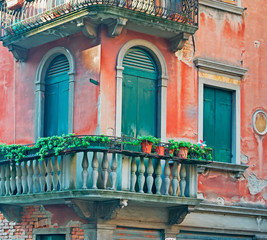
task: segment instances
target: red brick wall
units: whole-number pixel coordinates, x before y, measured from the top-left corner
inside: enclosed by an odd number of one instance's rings
[[[42,206],[29,206],[23,208],[23,210],[21,218],[21,222],[17,223],[18,222],[9,221],[4,217],[2,213],[0,213],[0,239],[6,239],[33,240],[33,229],[44,228],[53,228],[64,227],[64,226],[60,225],[57,223],[53,223],[53,213],[47,210]],[[78,221],[71,221],[72,217],[73,216],[69,216],[70,221],[65,226],[66,227],[71,227],[71,239],[84,239],[84,233],[81,227],[82,222]]]

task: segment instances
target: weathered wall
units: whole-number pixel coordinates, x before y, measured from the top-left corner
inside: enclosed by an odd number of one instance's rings
[[[34,141],[35,98],[34,94],[36,70],[42,58],[48,50],[56,46],[62,46],[68,48],[75,58],[76,72],[75,76],[74,111],[74,133],[79,134],[85,134],[102,133],[112,135],[115,131],[116,58],[121,47],[131,39],[143,39],[149,41],[159,49],[166,60],[168,69],[167,112],[167,137],[189,139],[196,142],[198,129],[197,121],[198,117],[198,73],[192,61],[195,57],[201,57],[243,67],[249,70],[247,74],[241,82],[241,152],[249,158],[249,167],[244,177],[238,180],[228,173],[211,171],[199,176],[199,192],[203,193],[205,198],[212,201],[222,198],[226,203],[243,202],[266,203],[267,199],[267,141],[266,136],[260,137],[254,132],[252,125],[252,115],[256,109],[260,108],[267,111],[267,86],[265,78],[267,72],[265,64],[267,60],[266,27],[267,17],[264,12],[265,8],[257,7],[262,5],[260,0],[253,1],[243,0],[242,5],[248,9],[240,16],[205,7],[200,7],[200,26],[195,36],[195,50],[191,39],[187,42],[184,49],[174,54],[169,51],[169,45],[166,40],[135,32],[124,29],[121,35],[115,38],[108,38],[105,27],[100,29],[99,39],[91,40],[80,33],[30,50],[28,63],[14,63],[12,56],[6,48],[0,47],[0,102],[0,141],[10,143],[28,143]],[[94,85],[88,81],[91,78],[101,83],[98,85]]]
[[[15,103],[14,98],[14,94],[15,94],[13,86],[15,85],[14,78],[13,79],[15,69],[14,66],[13,56],[9,52],[7,48],[2,47],[2,43],[0,43],[0,100],[0,142],[9,143],[9,144],[14,143],[14,107]]]
[[[21,221],[19,223],[11,221],[6,220],[0,212],[0,239],[6,239],[33,240],[33,229],[37,230],[45,228],[55,229],[60,228],[70,228],[70,239],[84,239],[84,234],[81,225],[85,222],[77,216],[73,209],[68,207],[65,205],[55,205],[54,207],[52,206],[42,207],[44,206],[34,206],[24,207],[22,212]]]
[[[254,132],[252,124],[252,116],[256,109],[260,109],[267,110],[267,101],[266,90],[267,86],[265,76],[267,72],[265,65],[267,58],[266,43],[267,35],[265,30],[267,18],[263,8],[254,6],[261,6],[261,1],[242,1],[242,5],[247,8],[242,16],[238,16],[213,9],[202,7],[200,13],[200,27],[195,36],[196,44],[196,52],[195,57],[199,56],[214,60],[247,68],[248,72],[241,82],[241,153],[247,155],[249,167],[246,171],[244,177],[239,180],[235,179],[227,173],[217,172],[209,172],[205,175],[201,175],[199,181],[199,189],[207,199],[214,201],[220,201],[221,197],[227,204],[239,202],[251,202],[263,204],[267,204],[267,150],[267,140],[266,136],[261,137]]]

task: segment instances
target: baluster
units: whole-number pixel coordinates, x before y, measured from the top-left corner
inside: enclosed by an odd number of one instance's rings
[[[82,169],[83,167],[82,174],[82,182],[83,184],[82,189],[87,189],[88,172],[88,168],[89,164],[87,154],[87,152],[84,152],[82,163]]]
[[[1,192],[0,193],[2,197],[5,193],[5,175],[4,166],[1,166],[0,172],[0,176],[1,180],[0,187]]]
[[[175,161],[173,165],[172,174],[173,178],[172,180],[173,196],[176,196],[177,195],[178,183],[178,163]]]
[[[149,158],[147,169],[147,173],[148,175],[146,179],[147,186],[148,190],[148,193],[152,194],[150,193],[152,193],[152,189],[153,183],[154,180],[152,175],[154,171],[152,160],[152,158]]]
[[[113,153],[112,158],[111,170],[110,177],[111,186],[111,190],[116,190],[116,186],[117,174],[117,162],[116,155],[117,154]]]
[[[98,172],[98,165],[97,152],[94,152],[92,162],[92,166],[93,170],[92,175],[92,189],[97,189]]]
[[[17,195],[20,195],[21,194],[22,184],[22,169],[21,164],[20,162],[17,168],[17,172],[16,183],[17,191]]]
[[[44,192],[45,191],[46,179],[46,170],[47,172],[46,168],[46,164],[44,159],[41,164],[41,179],[40,183],[41,185],[41,192]]]
[[[50,192],[52,187],[52,160],[51,156],[48,160],[47,165],[47,174],[46,178],[47,188],[47,192]]]
[[[14,163],[12,164],[11,177],[11,195],[14,195],[16,188],[16,164]]]
[[[161,161],[162,160],[158,159],[157,162],[155,174],[156,174],[155,182],[156,190],[156,194],[161,194],[160,191],[162,182],[161,175],[162,172]]]
[[[39,192],[40,180],[39,176],[40,172],[40,165],[38,160],[36,160],[34,170],[34,183],[36,192]]]
[[[59,178],[58,174],[59,168],[58,160],[58,156],[55,156],[54,162],[53,165],[53,180],[52,178],[53,182],[53,191],[57,191],[58,184]]]
[[[104,152],[103,155],[102,164],[101,166],[102,170],[101,174],[103,183],[103,188],[106,189],[107,182],[108,176],[108,163],[107,152]]]
[[[30,164],[28,167],[28,178],[27,176],[28,184],[28,193],[33,193],[33,159],[32,161],[31,159]]]
[[[136,176],[137,166],[135,157],[132,157],[131,168],[131,192],[135,192]]]
[[[169,195],[170,179],[170,175],[171,173],[169,164],[169,160],[166,160],[165,164],[164,173],[164,181],[165,193],[163,194],[168,195]]]
[[[6,165],[5,172],[5,195],[9,195],[10,193],[10,165],[8,165],[10,164]]]
[[[181,164],[180,177],[181,178],[180,183],[181,197],[185,197],[186,179],[185,181],[186,175],[186,171],[185,164]]]
[[[139,168],[139,169],[138,173],[139,171],[138,181],[139,189],[139,193],[143,193],[144,192],[143,189],[145,181],[145,177],[144,174],[145,170],[144,159],[142,156],[140,159]]]
[[[22,168],[22,188],[23,192],[21,193],[26,194],[27,194],[27,181],[28,169],[27,162],[24,162]]]
[[[63,175],[64,177],[63,172],[63,157],[61,157],[59,169],[60,173],[59,178],[59,183],[60,185],[59,190],[62,191],[63,187]]]

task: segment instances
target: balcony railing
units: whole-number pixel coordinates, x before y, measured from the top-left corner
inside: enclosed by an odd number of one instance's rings
[[[198,26],[198,0],[42,0],[28,1],[24,0],[23,6],[21,8],[14,10],[9,10],[7,7],[6,2],[0,2],[1,7],[0,16],[0,34],[1,39],[6,37],[24,33],[29,30],[39,27],[43,25],[63,18],[67,16],[71,16],[80,11],[97,11],[97,7],[103,7],[108,6],[111,8],[118,8],[129,12],[138,12],[158,18],[169,19],[167,20],[181,23]]]
[[[66,148],[57,155],[53,151],[46,154],[43,160],[40,161],[40,157],[35,154],[28,152],[27,156],[18,161],[10,160],[1,160],[0,164],[0,203],[6,203],[10,204],[17,201],[21,204],[20,196],[38,196],[33,198],[27,199],[27,204],[30,201],[41,201],[37,194],[57,193],[56,195],[64,194],[64,198],[69,197],[74,197],[75,193],[80,194],[84,191],[90,199],[90,191],[110,193],[121,198],[123,193],[127,193],[128,198],[137,194],[141,198],[140,194],[145,198],[150,196],[163,196],[174,198],[175,203],[179,198],[197,199],[197,164],[205,164],[206,161],[187,159],[182,159],[168,155],[159,155],[155,153],[144,153],[137,149],[128,149],[137,146],[128,146],[122,138],[111,138],[110,142],[105,144],[97,143],[92,144],[88,147]],[[70,196],[66,195],[68,192]]]

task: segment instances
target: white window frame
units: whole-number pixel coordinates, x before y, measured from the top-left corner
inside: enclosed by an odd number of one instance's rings
[[[231,78],[235,83],[223,81],[216,80],[203,77],[200,77],[200,73],[198,73],[198,141],[203,139],[203,116],[204,86],[216,87],[222,89],[229,90],[233,91],[233,98],[232,111],[233,115],[232,120],[232,154],[233,156],[231,164],[235,164],[240,165],[241,149],[241,95],[240,90],[241,80],[244,76],[248,70],[244,68],[215,61],[202,58],[199,57],[194,60],[195,65],[201,72],[210,74],[216,76]]]

